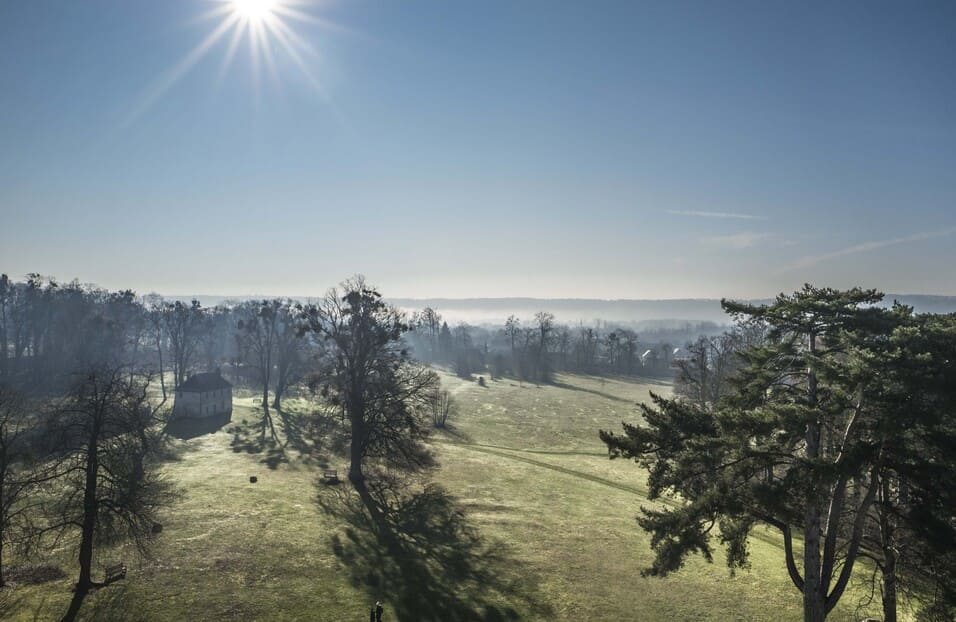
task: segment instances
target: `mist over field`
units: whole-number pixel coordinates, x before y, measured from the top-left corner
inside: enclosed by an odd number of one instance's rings
[[[592,325],[601,321],[649,328],[673,328],[687,322],[732,323],[721,307],[719,299],[687,299],[647,300],[632,299],[608,300],[579,298],[559,299],[525,298],[482,298],[464,299],[442,298],[399,298],[387,297],[388,302],[410,313],[418,312],[427,307],[441,309],[445,318],[452,322],[465,322],[478,325],[486,324],[502,325],[510,314],[528,319],[541,310],[551,312],[559,322],[577,325]],[[917,313],[956,313],[956,296],[904,295],[890,293],[885,295],[884,305],[890,305],[895,301],[914,308]],[[169,299],[186,302],[196,299],[206,306],[213,306],[228,301],[243,301],[267,298],[253,295],[230,297],[197,294],[165,296]],[[319,296],[281,296],[304,302],[313,300]],[[769,303],[772,298],[741,300],[758,305]]]

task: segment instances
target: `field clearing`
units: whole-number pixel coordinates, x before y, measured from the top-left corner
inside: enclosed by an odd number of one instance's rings
[[[347,486],[319,485],[320,466],[288,446],[284,452],[258,447],[232,424],[178,442],[180,457],[165,467],[167,476],[179,484],[184,496],[167,513],[153,559],[136,563],[132,551],[106,551],[99,562],[106,564],[123,558],[130,567],[127,579],[93,594],[84,607],[82,619],[147,621],[198,620],[368,620],[368,607],[379,597],[386,604],[385,620],[783,620],[802,620],[801,598],[786,575],[779,540],[767,531],[753,539],[752,568],[729,575],[719,550],[713,564],[693,557],[683,571],[666,579],[641,578],[640,571],[652,561],[647,537],[633,521],[642,503],[646,505],[644,475],[632,463],[608,460],[597,430],[619,430],[621,421],[636,418],[635,402],[647,400],[649,391],[669,393],[668,384],[559,375],[555,386],[538,386],[506,379],[488,382],[486,388],[443,373],[442,383],[454,394],[458,409],[449,431],[436,434],[433,444],[442,466],[431,475],[451,496],[433,498],[432,519],[462,511],[469,539],[459,540],[440,530],[412,547],[403,559],[392,559],[378,544]],[[59,564],[69,577],[16,589],[22,601],[16,620],[56,620],[65,610],[75,572],[71,551],[62,549]],[[858,620],[866,613],[855,610],[857,594],[849,592],[830,619],[839,622]],[[237,398],[232,422],[253,421],[258,417],[251,397]],[[305,402],[289,401],[285,411],[290,421],[308,408]],[[421,518],[422,507],[407,504],[408,517]],[[345,460],[338,458],[329,465],[344,472]]]

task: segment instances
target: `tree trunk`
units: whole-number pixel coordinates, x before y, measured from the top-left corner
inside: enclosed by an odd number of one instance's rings
[[[71,622],[75,620],[85,597],[93,586],[92,577],[93,544],[97,513],[96,488],[98,469],[97,442],[98,431],[94,427],[93,438],[87,450],[86,478],[83,504],[84,512],[79,553],[80,574],[74,590],[74,594],[69,607],[61,622]]]
[[[818,491],[812,489],[808,491],[804,519],[804,586],[803,590],[804,602],[804,622],[824,622],[826,615],[826,595],[823,583],[820,544],[821,530],[821,510]],[[821,427],[819,421],[812,421],[807,424],[806,435],[806,450],[807,458],[812,461],[820,457]],[[817,379],[811,366],[808,370],[807,405],[812,409],[817,408]],[[815,333],[810,330],[808,347],[810,358],[816,355]]]
[[[356,408],[349,413],[351,428],[350,457],[349,479],[357,489],[364,489],[365,483],[365,478],[362,468],[362,463],[365,431],[364,428],[364,408]]]
[[[267,345],[267,351],[264,356],[260,355],[260,361],[262,364],[263,388],[263,396],[262,403],[263,407],[267,412],[269,403],[268,401],[269,387],[271,379],[272,364],[271,359],[271,338]]]
[[[823,589],[821,571],[820,537],[821,533],[821,515],[818,503],[813,500],[809,500],[805,514],[804,537],[804,586],[803,590],[804,602],[804,616],[805,622],[823,622],[825,618],[825,596]]]
[[[883,573],[883,590],[882,599],[884,622],[897,622],[897,588],[896,565],[896,558],[895,553],[888,548],[885,553],[886,557]]]
[[[5,305],[0,305],[0,378],[5,378],[7,374],[8,346],[7,323]],[[0,583],[0,587],[2,587],[2,583]]]
[[[67,611],[61,620],[61,622],[74,622],[79,612],[82,603],[89,591],[88,587],[82,589],[78,583],[73,593],[74,594]]]
[[[810,590],[805,587],[804,598],[804,618],[805,622],[824,622],[826,618],[825,605],[822,598],[819,597],[819,583],[816,589]]]
[[[884,618],[884,622],[897,622],[897,557],[892,545],[894,540],[893,527],[891,520],[889,506],[891,502],[890,477],[889,472],[884,472],[881,477],[880,488],[880,503],[878,510],[880,517],[880,528],[884,560],[882,576],[882,602]]]
[[[159,361],[159,375],[163,398],[164,402],[167,398],[166,388],[165,386],[164,373],[163,360],[162,347],[160,337],[157,337],[157,346]]]
[[[3,572],[3,538],[1,533],[0,535],[0,588],[3,588],[5,586],[5,582]]]

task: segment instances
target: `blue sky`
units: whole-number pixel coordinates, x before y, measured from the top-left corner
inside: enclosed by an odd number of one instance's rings
[[[32,271],[108,286],[167,293],[314,295],[353,273],[363,273],[389,296],[440,297],[508,296],[642,298],[767,296],[808,282],[844,287],[858,284],[901,293],[956,293],[956,3],[636,2],[302,2],[295,7],[313,20],[284,19],[300,40],[294,55],[270,36],[271,71],[261,54],[257,79],[246,35],[227,69],[229,31],[174,80],[177,69],[224,18],[198,19],[223,3],[210,0],[0,2],[0,269],[16,277]]]

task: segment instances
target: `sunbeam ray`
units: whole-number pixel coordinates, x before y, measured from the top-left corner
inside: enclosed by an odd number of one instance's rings
[[[216,84],[218,88],[227,73],[233,61],[244,30],[247,27],[246,24],[239,24],[233,31],[233,35],[230,41],[218,74]]]
[[[185,75],[221,40],[231,32],[215,83],[217,89],[225,78],[236,58],[239,46],[244,42],[249,51],[249,61],[253,87],[257,98],[260,93],[263,70],[269,74],[270,81],[278,87],[280,80],[276,51],[286,54],[296,68],[302,73],[309,85],[325,98],[327,96],[305,57],[317,58],[318,54],[313,45],[298,34],[291,26],[291,22],[311,24],[327,29],[349,32],[333,23],[311,14],[301,8],[314,3],[304,0],[211,0],[216,6],[203,12],[188,22],[194,24],[222,17],[221,21],[183,58],[148,87],[121,126],[127,126],[137,119]]]
[[[140,102],[127,117],[123,125],[128,125],[134,121],[196,64],[212,47],[220,39],[239,21],[239,17],[233,14],[228,16],[178,63],[149,87]]]

